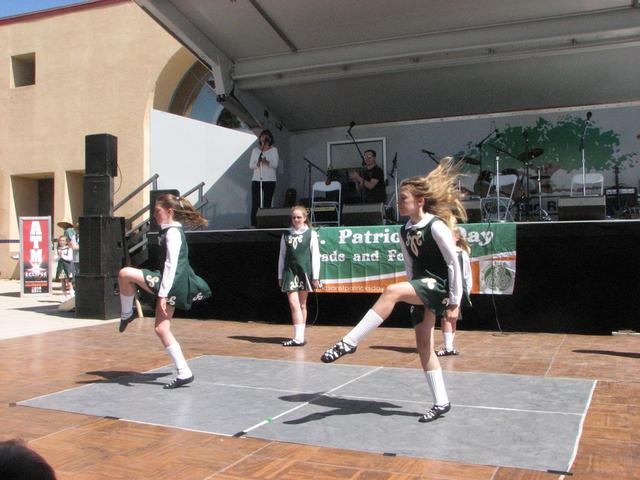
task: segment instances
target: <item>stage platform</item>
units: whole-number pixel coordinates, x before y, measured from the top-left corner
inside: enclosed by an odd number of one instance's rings
[[[638,290],[635,279],[640,261],[640,220],[611,220],[605,221],[530,222],[516,224],[517,271],[514,295],[473,295],[473,308],[465,311],[459,329],[606,334],[619,330],[640,330],[640,320],[637,314]],[[196,306],[188,315],[197,318],[223,318],[235,320],[256,320],[276,323],[289,321],[288,305],[277,284],[277,265],[280,239],[283,230],[246,230],[204,231],[187,232],[191,260],[197,272],[207,279],[214,293],[211,299]],[[309,321],[325,325],[353,325],[367,311],[377,298],[376,294],[323,294],[309,297]],[[408,306],[399,304],[385,324],[389,326],[408,326]],[[158,248],[151,246],[151,260],[158,254]],[[154,235],[150,234],[150,244],[155,246]]]

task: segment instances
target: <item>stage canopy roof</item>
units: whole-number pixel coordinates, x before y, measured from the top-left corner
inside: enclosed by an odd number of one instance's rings
[[[217,94],[241,96],[241,91],[251,92],[292,131],[347,125],[352,121],[363,124],[497,112],[631,101],[640,99],[640,0],[631,0],[311,0],[135,0],[144,9],[213,71]]]

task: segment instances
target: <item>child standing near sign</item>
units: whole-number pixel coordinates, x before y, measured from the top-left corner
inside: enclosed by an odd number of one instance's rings
[[[462,319],[462,309],[472,306],[470,295],[472,287],[472,278],[470,262],[470,257],[471,249],[464,236],[461,228],[455,227],[453,232],[456,243],[456,250],[463,278],[463,289],[462,304],[458,318],[451,320],[447,320],[444,316],[441,320],[441,325],[444,341],[444,347],[436,352],[437,357],[456,355],[460,354],[454,347],[454,343],[457,321]]]
[[[63,235],[58,238],[58,249],[57,247],[58,264],[56,273],[56,277],[60,278],[62,283],[62,289],[65,299],[69,296],[74,296],[75,294],[73,286],[73,281],[75,272],[73,259],[74,259],[73,249],[68,244],[67,236]]]
[[[408,221],[401,229],[401,241],[408,281],[387,286],[375,304],[351,331],[322,355],[321,360],[326,363],[332,362],[344,355],[355,352],[359,343],[388,317],[397,303],[401,302],[425,306],[423,317],[414,322],[416,344],[426,379],[434,400],[433,407],[419,418],[419,422],[432,422],[451,409],[438,358],[434,351],[434,328],[436,317],[442,315],[448,320],[457,319],[462,295],[462,280],[452,230],[458,218],[467,219],[456,183],[458,167],[450,156],[442,160],[437,168],[425,176],[414,177],[404,180],[401,184],[398,204],[401,215],[410,217]]]
[[[163,387],[166,389],[174,389],[192,382],[194,377],[185,359],[180,346],[170,330],[170,322],[176,308],[189,311],[193,302],[205,299],[212,295],[205,281],[196,275],[189,264],[187,243],[181,222],[194,226],[206,225],[207,221],[186,199],[169,194],[162,194],[156,200],[154,211],[154,218],[161,227],[159,240],[162,247],[162,271],[125,267],[119,271],[119,280],[121,307],[121,319],[118,331],[123,332],[136,317],[133,307],[136,290],[138,287],[156,296],[156,311],[155,330],[177,370],[177,376]]]
[[[290,209],[291,221],[291,226],[288,232],[284,233],[281,240],[278,267],[278,280],[281,291],[287,294],[294,330],[294,337],[283,342],[283,346],[288,347],[305,346],[305,332],[307,313],[307,298],[310,291],[319,288],[320,258],[319,245],[317,232],[311,228],[306,207],[302,206],[295,206]]]

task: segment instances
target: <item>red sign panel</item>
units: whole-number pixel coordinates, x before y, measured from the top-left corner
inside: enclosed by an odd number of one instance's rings
[[[50,263],[49,257],[51,249],[50,240],[51,222],[50,217],[21,217],[20,222],[21,254],[21,282],[22,284],[21,295],[30,294],[50,293],[51,280]]]

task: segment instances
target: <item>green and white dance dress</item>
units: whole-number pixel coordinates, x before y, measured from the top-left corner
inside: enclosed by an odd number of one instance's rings
[[[189,263],[188,254],[188,247],[182,226],[178,221],[170,224],[162,224],[159,238],[159,242],[162,248],[162,252],[160,265],[164,265],[162,271],[142,269],[146,285],[150,288],[157,297],[165,297],[169,305],[182,310],[189,310],[194,302],[203,300],[211,296],[211,291],[205,280],[196,275]]]
[[[282,283],[281,292],[297,291],[301,290],[312,291],[311,281],[319,279],[320,267],[320,257],[317,231],[309,229],[306,225],[297,231],[292,228],[282,235],[278,266],[278,278]]]
[[[402,247],[408,279],[426,308],[434,312],[436,316],[442,315],[448,305],[460,305],[462,294],[462,277],[454,240],[451,231],[444,221],[428,213],[419,223],[412,224],[410,220],[401,229]],[[423,317],[417,313],[423,311],[419,308],[415,308],[411,318],[415,326]]]

